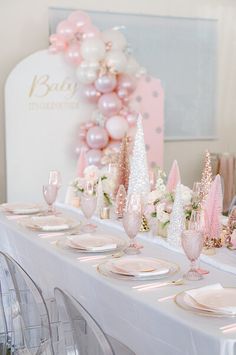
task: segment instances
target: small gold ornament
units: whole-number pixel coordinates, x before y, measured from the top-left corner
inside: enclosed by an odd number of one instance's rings
[[[142,219],[140,228],[140,232],[146,232],[150,231],[150,230],[147,219],[146,218],[143,214],[142,216]]]

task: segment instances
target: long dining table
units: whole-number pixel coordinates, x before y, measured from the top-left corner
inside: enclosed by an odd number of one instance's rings
[[[138,355],[236,355],[236,327],[227,327],[236,322],[233,318],[221,318],[197,315],[181,308],[176,304],[174,298],[176,294],[188,289],[219,283],[226,287],[236,287],[236,274],[224,271],[211,265],[201,262],[201,267],[208,270],[209,274],[205,275],[201,281],[187,281],[181,285],[170,285],[152,289],[141,290],[133,287],[147,282],[143,281],[118,280],[98,273],[97,266],[102,260],[83,259],[80,253],[60,246],[57,241],[66,236],[59,236],[55,233],[44,235],[24,227],[19,223],[20,219],[10,219],[4,213],[0,213],[0,250],[9,254],[27,271],[43,291],[45,297],[52,297],[54,287],[59,287],[71,294],[82,304],[97,321],[105,332],[128,346]],[[189,265],[187,258],[182,254],[167,248],[163,245],[157,245],[148,233],[138,235],[137,239],[143,246],[140,255],[151,256],[167,260],[177,263],[181,268],[170,280],[182,278]],[[96,219],[99,231],[126,238],[120,222],[116,221]],[[81,213],[76,209],[62,204],[59,209],[62,213],[72,217],[77,220],[81,220]]]

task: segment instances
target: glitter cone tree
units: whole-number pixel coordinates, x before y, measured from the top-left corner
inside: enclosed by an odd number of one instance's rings
[[[207,150],[205,154],[204,168],[202,174],[200,190],[201,206],[203,206],[205,202],[207,196],[209,192],[212,181],[212,170],[210,154],[208,150]]]
[[[126,135],[123,139],[121,144],[119,156],[117,168],[117,173],[116,184],[115,195],[116,195],[119,189],[120,185],[123,185],[127,193],[128,189],[129,181],[130,168],[129,159],[129,145],[127,136]]]
[[[150,187],[148,167],[147,160],[143,129],[142,122],[142,117],[143,116],[139,115],[137,121],[137,129],[135,137],[133,150],[129,180],[128,195],[135,193],[142,195],[143,199],[150,191]]]
[[[170,245],[172,245],[178,248],[181,244],[181,234],[184,228],[184,224],[185,218],[182,199],[181,186],[179,183],[176,188],[175,194],[175,198],[170,218],[170,223],[167,232],[167,239]]]

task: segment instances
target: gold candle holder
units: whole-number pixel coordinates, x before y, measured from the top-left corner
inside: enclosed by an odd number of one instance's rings
[[[110,219],[110,208],[106,206],[104,208],[103,206],[100,212],[100,218],[103,219]]]

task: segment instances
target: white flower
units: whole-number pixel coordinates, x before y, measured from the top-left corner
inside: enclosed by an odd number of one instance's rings
[[[192,190],[188,187],[184,185],[181,184],[181,192],[182,200],[184,205],[187,205],[191,203],[192,195]]]
[[[155,190],[151,191],[148,195],[148,203],[153,203],[157,200],[161,199],[162,195],[163,195],[161,191]]]
[[[165,207],[165,203],[161,203],[157,205],[156,210],[156,214],[157,218],[161,223],[165,223],[169,221],[170,219],[170,214],[164,211]]]
[[[95,165],[91,165],[87,167],[84,170],[84,177],[86,180],[90,180],[94,183],[96,183],[99,178],[100,175],[98,167],[95,166]]]
[[[115,187],[114,179],[112,179],[109,177],[102,180],[103,191],[108,194],[111,195],[112,195],[113,191],[114,191]]]

